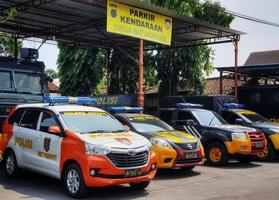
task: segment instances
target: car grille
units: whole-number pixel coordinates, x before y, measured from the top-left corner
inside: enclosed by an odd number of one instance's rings
[[[177,143],[175,144],[181,148],[181,149],[186,150],[193,150],[197,149],[198,143],[197,142],[195,143]],[[191,147],[188,145],[191,144]]]
[[[255,152],[260,152],[264,149],[265,145],[265,137],[263,133],[261,132],[249,132],[248,134],[252,144],[252,152],[257,153]],[[257,147],[258,142],[259,143],[262,143],[262,146],[261,147]]]
[[[195,158],[193,159],[180,159],[176,160],[176,164],[182,164],[193,163],[197,163],[202,161],[202,158]]]
[[[260,132],[249,132],[248,134],[251,141],[252,142],[261,142],[265,140],[264,134]]]
[[[148,161],[149,153],[146,151],[142,152],[139,152],[137,153],[133,156],[123,153],[109,153],[107,156],[116,167],[121,168],[125,168],[138,167],[146,165]]]

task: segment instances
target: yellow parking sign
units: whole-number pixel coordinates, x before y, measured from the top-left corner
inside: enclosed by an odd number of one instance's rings
[[[134,37],[151,41],[162,44],[169,45],[171,44],[172,30],[172,18],[161,15],[148,11],[130,6],[119,3],[111,0],[107,0],[107,32],[110,32]]]

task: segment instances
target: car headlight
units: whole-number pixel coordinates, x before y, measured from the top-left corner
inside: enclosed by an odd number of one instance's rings
[[[269,130],[275,133],[279,133],[279,128],[269,128]]]
[[[106,155],[110,153],[111,151],[111,149],[107,147],[99,146],[87,143],[85,143],[85,154],[94,155]]]
[[[232,133],[231,136],[232,136],[232,140],[246,140],[247,138],[246,134],[244,133]]]
[[[165,148],[173,149],[173,148],[166,140],[158,138],[150,138],[150,142],[155,145]]]
[[[152,150],[152,144],[150,143],[146,145],[146,148],[148,152],[151,152]]]

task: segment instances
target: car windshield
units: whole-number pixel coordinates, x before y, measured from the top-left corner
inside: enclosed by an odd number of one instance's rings
[[[76,133],[112,133],[124,132],[125,130],[122,124],[112,116],[105,112],[87,111],[88,112],[81,111],[79,112],[76,111],[72,112],[62,112],[60,113],[64,122],[70,130]]]
[[[166,131],[170,131],[174,130],[173,128],[158,118],[153,116],[149,116],[143,115],[145,116],[141,116],[129,117],[128,119],[134,128],[139,132],[151,132]]]
[[[194,111],[193,112],[194,116],[195,116],[201,125],[206,126],[219,126],[225,124],[227,124],[227,122],[221,117],[216,113],[208,110],[196,110]]]
[[[239,112],[239,114],[243,116],[246,120],[246,121],[253,122],[267,122],[268,120],[264,117],[254,112],[250,111],[242,111],[244,112]]]
[[[24,72],[15,72],[17,71],[12,72],[11,70],[0,70],[0,102],[7,102],[7,101],[16,103],[37,102],[43,102],[43,87],[41,79],[42,74],[30,73]]]

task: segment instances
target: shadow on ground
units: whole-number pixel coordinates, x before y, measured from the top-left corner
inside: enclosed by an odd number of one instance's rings
[[[195,171],[195,169],[191,170],[181,169],[158,169],[155,179],[156,180],[163,180],[180,179],[189,178],[195,176],[197,176],[201,174],[199,171]]]
[[[257,162],[246,163],[242,163],[235,161],[231,161],[226,164],[227,165],[221,166],[211,166],[207,164],[206,163],[205,167],[211,167],[225,169],[243,169],[254,168],[262,166],[261,163]]]
[[[27,171],[22,171],[22,174],[15,178],[9,178],[5,176],[2,169],[0,172],[0,185],[6,190],[11,190],[17,192],[20,198],[32,198],[50,200],[57,199],[61,200],[66,199],[73,199],[68,197],[65,191],[63,186],[59,180],[54,179]],[[146,191],[138,192],[131,189],[127,184],[123,186],[119,186],[102,188],[94,188],[90,189],[86,198],[84,199],[136,199],[140,197],[146,197],[148,194],[148,188]]]

